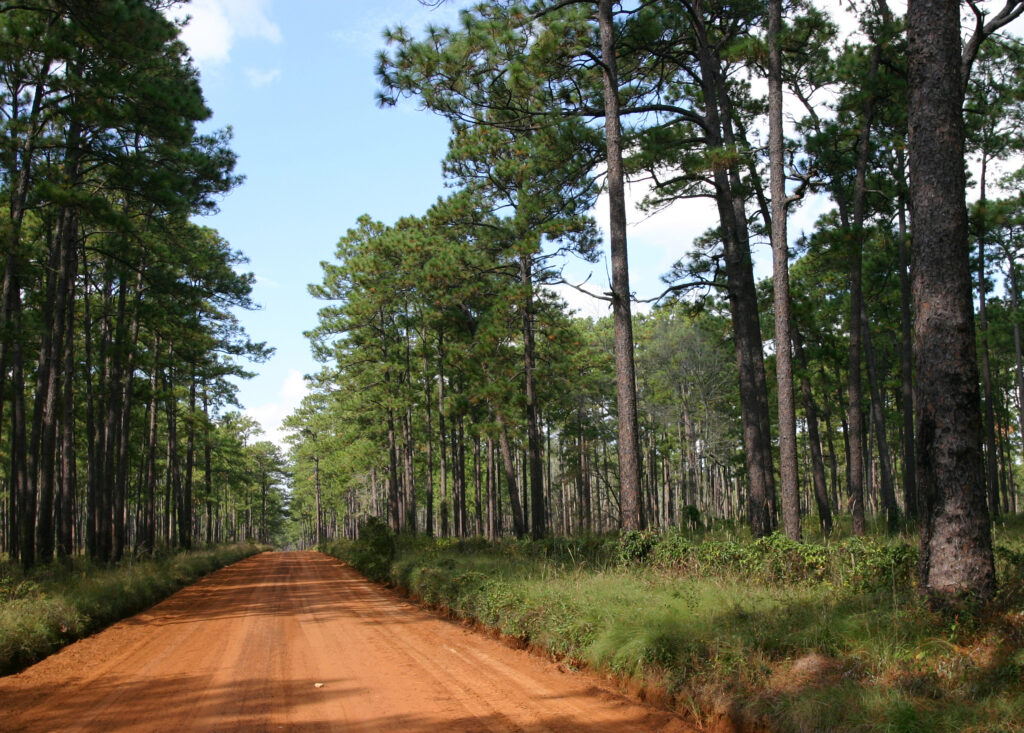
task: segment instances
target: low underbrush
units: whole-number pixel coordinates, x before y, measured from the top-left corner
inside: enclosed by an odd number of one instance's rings
[[[249,542],[147,558],[129,558],[114,566],[94,564],[83,558],[74,558],[70,565],[55,563],[24,574],[19,567],[11,564],[0,564],[0,674],[8,674],[32,664],[69,643],[149,607],[208,573],[265,549]]]
[[[847,538],[797,544],[777,535],[757,541],[734,534],[642,533],[529,541],[436,540],[393,536],[382,524],[370,523],[357,542],[337,542],[323,549],[377,579],[399,586],[427,604],[484,625],[572,664],[610,673],[644,695],[690,714],[698,724],[726,711],[737,721],[793,731],[1024,731],[1024,526],[1002,526],[996,529],[997,565],[1002,591],[993,610],[949,616],[932,613],[915,589],[916,546],[910,538]]]

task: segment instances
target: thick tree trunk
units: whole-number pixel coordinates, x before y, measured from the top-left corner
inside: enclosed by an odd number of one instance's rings
[[[995,594],[996,584],[982,467],[980,397],[965,206],[964,133],[962,110],[964,83],[961,77],[960,3],[956,0],[910,0],[908,11],[909,154],[913,218],[913,292],[916,315],[915,338],[918,485],[921,502],[920,588],[938,602],[954,602],[964,594],[987,600]]]

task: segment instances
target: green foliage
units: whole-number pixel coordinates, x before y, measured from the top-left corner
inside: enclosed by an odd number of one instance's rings
[[[381,581],[389,580],[392,562],[394,558],[396,546],[396,537],[387,524],[374,517],[370,517],[360,525],[359,538],[353,541],[340,539],[325,546],[324,551],[348,563],[372,580]]]
[[[680,531],[670,531],[662,534],[651,532],[623,533],[620,537],[620,560],[627,563],[645,562],[698,575],[734,575],[748,582],[771,585],[814,584],[826,583],[834,587],[858,591],[884,590],[896,586],[903,588],[912,584],[917,560],[916,548],[902,541],[871,537],[851,537],[825,544],[795,542],[778,533],[755,540],[708,539],[695,542],[690,534]]]
[[[236,544],[147,559],[128,559],[114,567],[105,567],[80,558],[70,567],[55,564],[34,568],[27,577],[15,566],[8,564],[0,565],[0,675],[16,671],[52,653],[68,643],[149,607],[205,574],[265,549],[252,544]]]

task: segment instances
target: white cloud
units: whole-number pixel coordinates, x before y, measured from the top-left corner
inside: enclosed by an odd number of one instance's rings
[[[308,392],[308,388],[301,372],[294,369],[290,369],[279,390],[277,399],[273,402],[266,403],[258,406],[246,408],[244,412],[260,424],[267,439],[286,450],[287,446],[284,439],[288,433],[282,427],[283,420],[291,414],[299,405]]]
[[[245,74],[251,86],[259,88],[269,85],[281,77],[281,69],[262,70],[249,68],[245,70]]]
[[[190,48],[193,58],[199,66],[217,65],[227,63],[236,38],[256,38],[280,44],[282,37],[280,29],[268,16],[270,0],[192,0],[191,4],[175,6],[168,14],[177,21],[189,16],[190,20],[181,33],[181,38]]]

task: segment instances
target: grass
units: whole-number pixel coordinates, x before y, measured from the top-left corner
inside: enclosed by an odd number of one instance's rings
[[[995,528],[1001,595],[989,610],[950,616],[935,614],[921,601],[913,585],[916,551],[910,538],[843,538],[796,545],[778,536],[755,542],[736,529],[697,534],[626,533],[620,536],[488,544],[484,542],[396,538],[374,524],[358,543],[338,543],[324,549],[355,565],[366,564],[381,579],[402,587],[426,603],[493,628],[575,665],[614,674],[630,687],[693,716],[698,723],[726,709],[736,720],[785,731],[1024,731],[1024,524],[1017,520]]]
[[[18,566],[8,563],[0,564],[0,674],[8,674],[23,668],[54,652],[69,643],[149,607],[205,574],[265,549],[247,542],[143,559],[130,558],[110,567],[90,563],[83,558],[75,558],[70,566],[55,563],[24,574]]]

